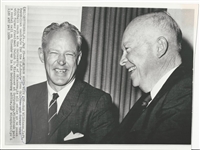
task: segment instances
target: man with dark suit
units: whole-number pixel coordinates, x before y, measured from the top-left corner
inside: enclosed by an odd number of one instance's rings
[[[182,34],[178,25],[172,17],[165,12],[156,12],[137,17],[132,21],[131,21],[124,32],[121,45],[123,52],[120,62],[120,65],[126,67],[130,73],[133,86],[139,86],[141,90],[145,93],[133,106],[123,120],[119,127],[114,130],[105,137],[102,143],[114,143],[116,144],[121,143],[144,144],[191,144],[191,127],[192,105],[192,72],[187,72],[182,62],[180,54],[181,48]]]
[[[113,107],[110,95],[100,90],[95,88],[84,82],[77,79],[75,75],[82,55],[81,49],[82,39],[81,35],[77,28],[67,22],[61,24],[53,23],[44,29],[42,40],[42,47],[38,51],[40,60],[44,63],[47,78],[47,82],[40,83],[27,88],[27,129],[26,142],[32,144],[40,144],[45,143],[54,144],[61,143],[59,144],[68,143],[98,143],[110,130],[116,126],[117,122],[117,117],[115,119]]]

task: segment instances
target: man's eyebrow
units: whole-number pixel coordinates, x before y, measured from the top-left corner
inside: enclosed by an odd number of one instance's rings
[[[64,53],[71,53],[76,54],[76,52],[75,51],[65,50]],[[52,51],[60,51],[58,49],[50,48],[47,50]]]
[[[48,50],[57,51],[59,50],[53,48],[49,48]]]
[[[124,45],[126,44],[122,44],[121,47],[122,50],[127,50],[128,48],[129,47]]]

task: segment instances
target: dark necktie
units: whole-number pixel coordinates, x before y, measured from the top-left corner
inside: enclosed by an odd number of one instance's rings
[[[49,133],[48,133],[49,135],[51,131],[53,126],[54,126],[57,115],[57,98],[60,96],[56,93],[53,93],[53,97],[51,101],[50,100],[49,109],[49,116],[48,114],[49,118],[48,116],[49,129]]]
[[[147,95],[144,100],[143,99],[142,106],[143,110],[145,110],[151,100],[152,100],[151,97],[150,93],[147,93]]]
[[[131,133],[131,130],[146,108],[151,99],[150,93],[144,93],[139,99],[133,106],[121,123],[118,128],[117,128],[108,134],[102,142],[103,143],[109,143],[116,144],[123,143],[127,143],[127,141],[132,140],[127,136],[131,135],[128,133]]]

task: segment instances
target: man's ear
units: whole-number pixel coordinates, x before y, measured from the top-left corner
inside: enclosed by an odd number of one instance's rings
[[[38,48],[38,54],[40,59],[43,64],[44,62],[44,53],[42,48]]]
[[[157,41],[157,48],[156,55],[159,59],[160,58],[167,52],[168,46],[168,42],[166,38],[162,36],[158,38]]]
[[[82,51],[80,51],[77,59],[77,64],[78,66],[80,62],[82,57]]]

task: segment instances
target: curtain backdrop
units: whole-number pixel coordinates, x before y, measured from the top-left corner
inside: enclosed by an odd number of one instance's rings
[[[119,122],[123,119],[129,110],[141,95],[139,88],[134,88],[131,83],[130,75],[125,68],[120,66],[119,63],[122,54],[121,45],[121,39],[124,31],[126,27],[132,19],[140,15],[155,11],[163,11],[164,9],[135,8],[122,8],[100,7],[83,7],[82,12],[81,31],[84,38],[82,50],[83,50],[83,54],[82,61],[80,66],[78,75],[84,79],[87,82],[95,87],[99,88],[110,94],[112,97],[113,102],[119,110]]]

